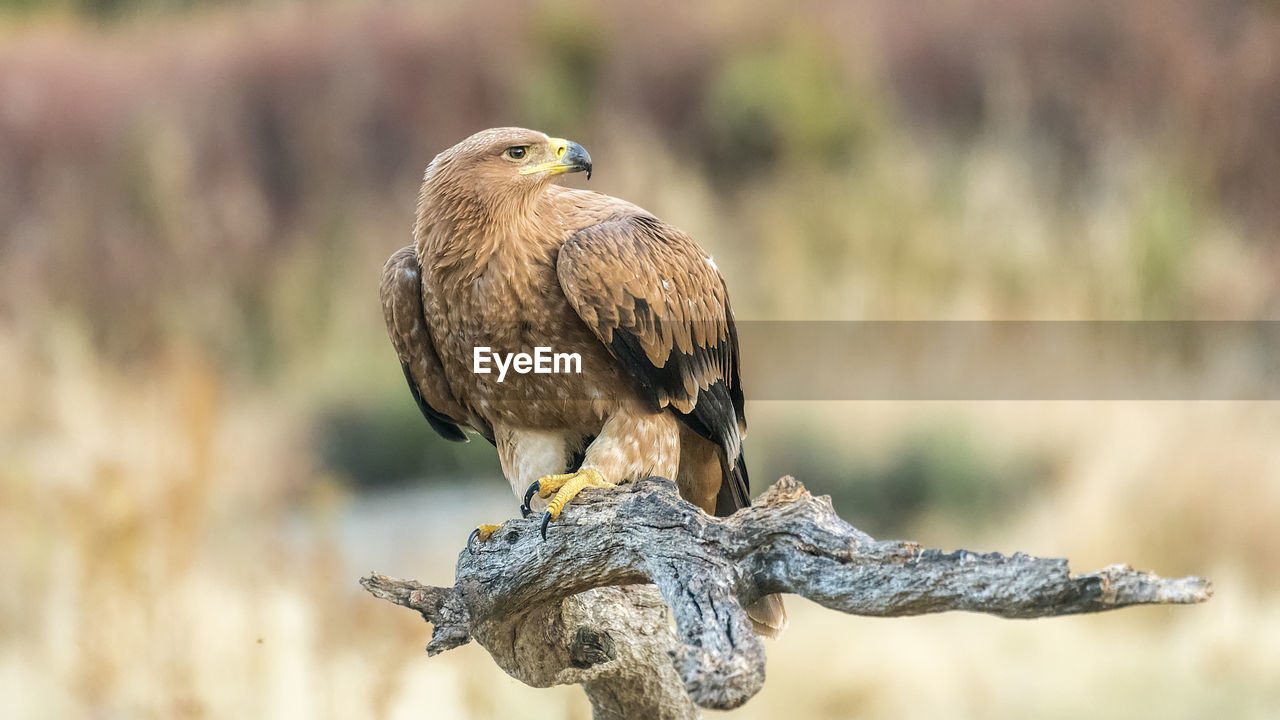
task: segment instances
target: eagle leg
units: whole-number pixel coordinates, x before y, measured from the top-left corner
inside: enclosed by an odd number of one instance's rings
[[[486,541],[502,526],[494,524],[480,524],[469,536],[466,545],[468,551],[472,554],[476,553],[474,542],[478,540],[482,543]]]
[[[542,498],[552,498],[542,519],[541,530],[542,538],[546,539],[547,528],[550,522],[559,517],[565,505],[586,487],[596,487],[601,488],[614,487],[614,483],[607,481],[599,471],[593,468],[583,468],[576,472],[546,476],[531,484],[526,493],[522,511],[527,509],[534,494]]]

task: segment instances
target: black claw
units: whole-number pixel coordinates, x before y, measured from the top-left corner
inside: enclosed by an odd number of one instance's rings
[[[530,504],[533,497],[540,489],[540,480],[535,480],[527,489],[523,499],[522,511],[530,508]],[[525,513],[526,517],[529,513]]]
[[[548,526],[552,518],[551,512],[547,510],[543,515],[541,526],[541,535],[544,542],[547,538],[547,532]]]
[[[474,555],[476,551],[474,547],[474,542],[479,536],[479,528],[475,528],[470,534],[467,541],[466,546],[469,553]]]
[[[526,504],[522,504],[520,507],[520,511],[523,519],[529,517],[532,513],[531,508]]]

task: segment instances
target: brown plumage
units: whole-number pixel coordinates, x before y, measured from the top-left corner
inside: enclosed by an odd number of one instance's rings
[[[447,439],[462,441],[468,428],[496,445],[504,474],[519,498],[529,491],[551,499],[546,520],[554,518],[581,487],[629,482],[652,474],[675,478],[683,496],[708,512],[725,515],[751,502],[741,442],[746,428],[738,366],[737,336],[725,285],[710,257],[688,235],[630,203],[598,193],[567,189],[551,183],[556,174],[592,169],[589,156],[579,145],[518,127],[482,131],[437,156],[424,174],[412,244],[394,253],[383,270],[381,294],[388,330],[414,397],[431,426]],[[475,373],[477,347],[495,354],[534,353],[537,347],[581,356],[581,373]],[[750,609],[760,631],[777,633],[787,620],[779,598],[771,595]]]

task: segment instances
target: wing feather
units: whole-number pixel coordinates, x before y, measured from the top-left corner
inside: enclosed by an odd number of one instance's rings
[[[578,230],[564,243],[556,263],[561,286],[579,316],[635,380],[646,400],[656,409],[669,408],[692,430],[721,447],[723,478],[717,510],[749,506],[749,484],[740,446],[746,427],[738,364],[737,334],[725,284],[708,256],[683,232],[648,215],[625,215]]]
[[[380,295],[388,334],[395,348],[414,400],[432,428],[448,441],[463,442],[469,440],[461,426],[471,426],[492,442],[492,430],[469,415],[452,394],[445,377],[442,365],[434,347],[423,311],[421,276],[413,246],[406,246],[392,255],[383,268],[380,287]]]

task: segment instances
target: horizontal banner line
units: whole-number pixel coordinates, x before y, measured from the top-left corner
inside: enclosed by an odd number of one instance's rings
[[[1280,321],[741,321],[737,323],[741,354],[741,373],[747,400],[1280,400]]]

